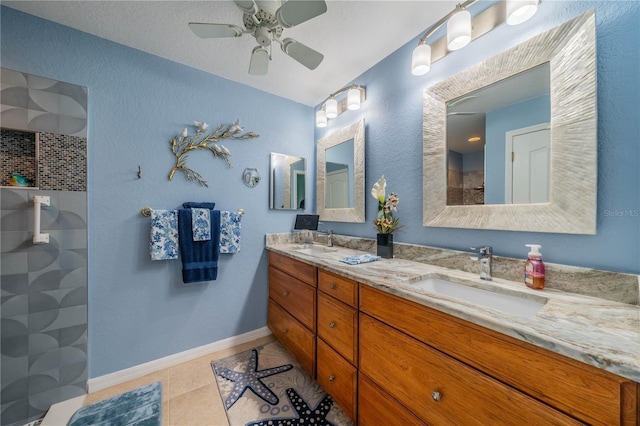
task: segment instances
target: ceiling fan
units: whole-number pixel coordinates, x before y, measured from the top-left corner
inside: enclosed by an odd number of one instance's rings
[[[290,0],[282,2],[281,0],[233,0],[239,9],[244,13],[243,22],[245,29],[233,24],[201,23],[192,22],[188,24],[193,33],[202,38],[216,38],[239,37],[245,34],[251,34],[259,44],[252,51],[248,74],[257,75],[266,75],[268,70],[268,64],[271,59],[271,42],[279,43],[283,52],[311,70],[315,69],[322,61],[324,57],[322,54],[291,38],[280,39],[284,29],[295,26],[323,14],[328,10],[324,0]]]

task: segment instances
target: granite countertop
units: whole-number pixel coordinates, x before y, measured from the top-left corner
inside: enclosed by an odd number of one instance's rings
[[[340,261],[344,257],[361,255],[367,252],[338,246],[329,248],[320,244],[286,244],[267,245],[267,249],[291,257],[437,310],[599,368],[640,383],[640,306],[621,303],[552,289],[532,290],[521,283],[495,278],[491,282],[482,280],[475,274],[403,259],[383,259],[368,263],[350,265]],[[499,293],[513,295],[521,298],[546,302],[542,308],[532,317],[524,317],[518,314],[512,314],[428,290],[416,288],[415,283],[428,277],[436,277]]]

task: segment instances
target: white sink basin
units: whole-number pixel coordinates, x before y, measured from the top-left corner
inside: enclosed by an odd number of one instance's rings
[[[296,249],[297,252],[309,255],[317,255],[326,253],[335,252],[336,250],[337,249],[321,246],[305,246],[305,247],[298,249]]]
[[[470,304],[479,305],[512,316],[532,318],[546,305],[547,298],[527,295],[520,296],[512,294],[506,294],[474,287],[438,278],[431,277],[411,284],[412,287],[463,301]]]

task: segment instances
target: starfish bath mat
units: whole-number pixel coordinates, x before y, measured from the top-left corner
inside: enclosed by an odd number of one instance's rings
[[[212,362],[212,366],[229,421],[231,426],[286,425],[307,425],[352,426],[352,422],[315,380],[298,364],[290,353],[279,342],[275,341],[239,354]]]

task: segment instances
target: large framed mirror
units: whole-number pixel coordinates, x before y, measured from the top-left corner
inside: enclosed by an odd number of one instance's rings
[[[360,120],[319,140],[317,146],[317,211],[321,220],[327,221],[365,223],[364,194],[364,137],[365,127],[364,120]]]
[[[595,16],[592,10],[451,77],[427,89],[424,94],[423,127],[423,226],[582,234],[596,234],[597,158],[597,125]]]
[[[270,185],[269,208],[279,210],[304,210],[306,199],[306,159],[302,157],[276,153],[270,153]]]

